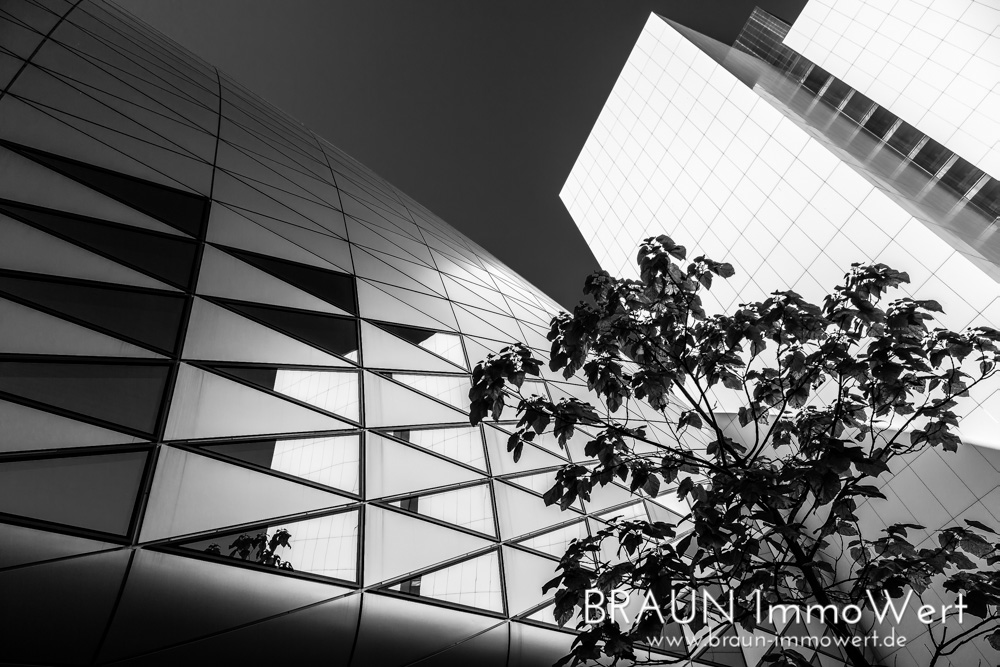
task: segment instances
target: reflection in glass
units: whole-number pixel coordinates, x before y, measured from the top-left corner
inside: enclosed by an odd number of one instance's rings
[[[358,434],[333,437],[259,441],[205,445],[203,448],[269,469],[281,472],[353,493],[359,493],[360,450]]]
[[[469,406],[468,394],[470,387],[469,376],[422,375],[398,373],[387,373],[386,375],[397,381],[409,386],[428,395],[433,396],[459,409],[467,411]]]
[[[358,421],[360,416],[360,403],[358,374],[353,371],[310,370],[286,369],[264,366],[245,367],[227,366],[218,366],[219,369],[242,378],[258,386],[268,389],[354,421]]]
[[[178,546],[183,548],[247,562],[270,568],[300,572],[350,581],[357,581],[358,511],[352,511],[301,521],[284,523],[213,536]]]
[[[353,361],[358,362],[358,324],[354,319],[311,312],[285,309],[231,301],[224,301],[227,307],[273,328],[298,338],[314,346]]]
[[[492,506],[492,500],[487,483],[451,491],[423,496],[412,496],[389,503],[406,511],[413,512],[485,534],[495,535]]]
[[[493,552],[395,585],[389,589],[414,596],[431,598],[467,606],[499,612],[503,611],[497,553]]]
[[[450,458],[467,464],[482,470],[486,471],[486,461],[479,429],[475,427],[415,430],[399,430],[389,431],[390,435]]]
[[[556,479],[556,471],[551,471],[507,479],[509,482],[543,495],[551,489],[555,483]]]
[[[417,345],[434,353],[463,368],[467,368],[465,357],[460,336],[451,334],[413,327],[385,324],[378,324],[381,328],[413,344]]]

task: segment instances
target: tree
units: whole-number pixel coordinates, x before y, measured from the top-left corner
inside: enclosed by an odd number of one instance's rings
[[[982,327],[959,332],[929,327],[939,303],[900,297],[883,306],[887,292],[910,279],[883,264],[855,265],[819,307],[791,291],[774,292],[762,302],[741,305],[733,314],[706,315],[701,296],[715,281],[733,276],[732,266],[700,256],[685,265],[686,249],[661,236],[644,240],[638,254],[639,280],[617,279],[602,271],[587,278],[584,292],[593,299],[551,320],[549,369],[569,378],[581,370],[597,406],[575,399],[519,395],[524,378],[541,374],[541,362],[522,344],[511,345],[476,365],[470,395],[472,424],[500,416],[513,396],[519,420],[507,446],[517,460],[525,443],[550,432],[564,448],[576,436],[593,465],[565,464],[543,500],[564,507],[617,479],[635,493],[653,496],[670,486],[691,510],[679,521],[615,520],[589,538],[572,541],[546,591],[556,588],[556,619],[564,625],[583,612],[589,596],[621,589],[657,601],[630,625],[610,619],[587,624],[581,618],[571,654],[558,663],[575,665],[604,656],[631,665],[637,648],[661,635],[675,600],[686,613],[699,590],[732,590],[737,623],[753,629],[757,590],[765,613],[778,605],[860,606],[868,615],[882,600],[935,589],[963,596],[971,622],[934,627],[928,665],[938,664],[969,641],[984,637],[999,651],[1000,551],[993,529],[974,520],[938,532],[936,545],[918,549],[907,537],[923,526],[891,524],[879,535],[860,535],[857,511],[864,502],[885,501],[876,480],[898,462],[931,446],[952,453],[961,445],[955,408],[972,388],[996,375],[1000,332]],[[661,414],[669,439],[655,437],[649,425],[626,409],[641,400]],[[825,622],[842,642],[862,634],[864,629],[831,614]],[[722,391],[739,400],[738,427],[717,410]],[[806,665],[799,652],[780,648],[767,657],[775,664]],[[844,646],[850,665],[870,665],[864,648]],[[602,559],[601,544],[609,539],[619,551],[617,559]],[[682,661],[666,657],[658,665]]]
[[[279,547],[291,548],[291,533],[282,527],[269,536],[265,529],[254,536],[244,533],[238,536],[229,546],[229,557],[236,558],[266,566],[278,569],[293,570],[291,563],[281,558],[276,552]],[[217,543],[213,543],[206,548],[204,552],[216,555],[222,555],[222,547]]]

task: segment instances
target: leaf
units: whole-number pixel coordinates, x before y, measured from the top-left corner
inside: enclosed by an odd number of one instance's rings
[[[965,522],[971,526],[978,529],[988,532],[992,534],[998,534],[995,530],[976,520],[970,519],[966,519]]]

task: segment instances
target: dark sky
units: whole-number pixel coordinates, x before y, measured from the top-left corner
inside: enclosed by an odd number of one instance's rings
[[[500,2],[461,0],[118,0],[120,4],[213,64],[359,160],[495,254],[499,258],[565,306],[572,307],[580,298],[583,278],[598,265],[557,196],[651,10],[730,44],[756,3],[791,23],[806,0],[507,0]]]

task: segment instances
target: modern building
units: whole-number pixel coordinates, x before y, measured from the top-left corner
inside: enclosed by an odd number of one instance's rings
[[[371,171],[213,68],[104,0],[17,0],[0,3],[0,592],[0,663],[45,665],[254,663],[373,666],[420,665],[547,666],[567,652],[573,635],[552,622],[552,594],[541,594],[568,542],[611,514],[676,518],[668,506],[611,485],[585,505],[560,512],[540,500],[568,453],[542,438],[514,463],[502,427],[469,427],[466,408],[471,365],[516,339],[545,352],[547,325],[558,306],[482,249]],[[586,397],[585,385],[556,376],[524,386],[530,392]]]
[[[995,237],[1000,195],[1000,145],[996,140],[999,7],[993,2],[961,0],[900,1],[889,6],[872,0],[839,1],[811,0],[793,26],[757,9],[732,48],[652,14],[559,195],[604,269],[619,275],[635,276],[634,253],[640,239],[666,232],[690,251],[734,264],[736,277],[715,284],[705,308],[719,312],[788,288],[816,302],[836,284],[853,262],[882,262],[909,273],[911,282],[902,293],[938,300],[946,310],[939,323],[954,329],[981,324],[1000,327],[1000,237]],[[1000,522],[1000,386],[975,391],[961,427],[966,444],[955,456],[928,450],[887,474],[881,489],[890,501],[862,507],[863,528],[872,533],[895,521],[921,524],[932,530],[973,518],[994,526]],[[926,627],[902,627],[911,643],[881,659],[898,666],[923,664]],[[972,644],[950,659],[956,666],[995,662],[995,652]]]

